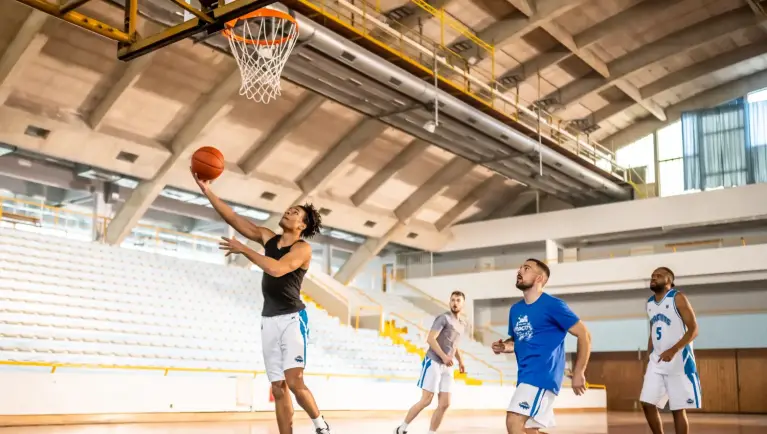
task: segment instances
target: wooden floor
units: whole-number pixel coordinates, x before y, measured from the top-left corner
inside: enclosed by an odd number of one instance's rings
[[[0,428],[0,434],[201,434],[278,434],[274,422],[252,422],[151,424],[127,424],[76,426],[48,426]],[[559,434],[650,434],[640,413],[616,413],[607,415],[589,413],[591,414],[566,414],[557,416],[558,427],[548,431]],[[767,434],[767,416],[696,415],[691,415],[691,434]],[[448,414],[439,433],[505,434],[503,415],[474,417],[462,415],[452,417]],[[344,419],[329,420],[335,434],[392,434],[393,430],[402,421],[397,418],[375,419]],[[295,434],[313,434],[312,425],[304,418],[297,418],[294,430]],[[410,425],[409,434],[426,434],[428,430],[427,417]],[[674,433],[670,419],[667,419],[666,434]]]

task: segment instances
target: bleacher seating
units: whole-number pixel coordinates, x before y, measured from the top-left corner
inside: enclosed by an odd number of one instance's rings
[[[32,362],[165,367],[260,371],[264,369],[260,342],[261,274],[248,270],[180,259],[172,257],[2,228],[0,234],[0,360]],[[307,308],[310,321],[307,373],[374,375],[380,377],[416,378],[420,370],[419,358],[374,331],[342,326],[337,319],[310,303]]]
[[[426,348],[426,332],[431,326],[434,316],[402,297],[390,292],[386,293],[370,289],[366,290],[358,289],[382,306],[384,311],[396,314],[393,318],[400,326],[407,326],[408,332],[404,337],[413,344]],[[474,340],[468,336],[463,341],[461,349],[469,353],[464,359],[467,370],[472,378],[483,380],[498,381],[501,377],[498,372],[500,369],[504,383],[516,381],[517,364],[514,358],[494,354],[488,346]],[[325,274],[314,272],[313,277],[321,279],[324,284],[332,286],[340,291],[344,286]],[[398,319],[404,316],[408,322]]]

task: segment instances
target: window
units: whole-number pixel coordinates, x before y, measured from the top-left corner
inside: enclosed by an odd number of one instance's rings
[[[617,164],[626,168],[644,168],[645,172],[643,179],[644,183],[655,183],[654,151],[653,134],[643,137],[643,138],[620,149],[616,153],[616,160]],[[637,183],[643,183],[635,178],[638,175],[632,171],[631,176]]]
[[[758,102],[767,101],[767,88],[766,88],[759,90],[749,93],[746,98],[748,103],[754,103]]]
[[[678,121],[658,130],[658,153],[660,177],[660,196],[668,196],[682,194],[684,191],[684,176],[683,153],[682,128],[681,121]]]

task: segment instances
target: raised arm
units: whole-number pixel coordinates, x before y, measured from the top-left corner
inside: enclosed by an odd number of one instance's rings
[[[675,296],[675,303],[678,311],[687,330],[680,340],[672,347],[668,350],[661,354],[660,359],[669,363],[676,353],[691,343],[698,336],[698,326],[695,314],[691,305],[688,299],[684,294],[677,292]]]
[[[270,239],[275,236],[274,232],[267,228],[259,226],[247,219],[235,213],[233,209],[212,192],[209,181],[202,181],[198,179],[196,174],[193,173],[194,178],[198,185],[201,191],[208,199],[215,210],[222,218],[225,222],[245,237],[262,245],[263,245]]]

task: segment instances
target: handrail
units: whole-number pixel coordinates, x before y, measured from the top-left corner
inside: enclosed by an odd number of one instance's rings
[[[461,353],[469,356],[485,365],[487,367],[497,372],[499,376],[499,380],[496,380],[503,386],[503,373],[500,369],[493,366],[487,362],[481,359],[472,353],[464,350],[460,350]],[[397,317],[401,319],[405,322],[411,324],[423,333],[429,333],[426,329],[417,324],[412,322],[401,316],[397,314],[390,313],[391,316]],[[482,381],[487,381],[486,379]],[[493,379],[489,381],[494,381]]]
[[[441,306],[447,308],[445,309],[450,310],[450,305],[443,301],[436,298],[406,281],[404,279],[396,278],[395,279],[396,282],[402,284],[410,289],[415,291],[427,297],[431,301]],[[467,315],[462,312],[460,315],[468,322],[469,319]]]
[[[579,157],[594,162],[603,161],[610,165],[610,174],[622,173],[621,179],[626,179],[626,170],[616,163],[614,154],[607,148],[580,132],[571,133],[567,124],[562,129],[563,121],[543,110],[538,111],[527,108],[532,102],[521,101],[517,91],[513,98],[505,94],[512,90],[496,80],[495,73],[494,47],[463,29],[456,28],[461,34],[475,42],[477,46],[485,49],[490,48],[491,69],[490,77],[478,78],[478,75],[484,75],[482,69],[476,65],[466,65],[467,70],[455,66],[443,56],[437,54],[437,48],[452,53],[448,46],[434,41],[421,34],[411,37],[391,27],[387,22],[393,21],[383,16],[379,11],[370,11],[365,1],[360,8],[345,0],[330,4],[325,0],[297,0],[302,4],[317,13],[383,48],[423,71],[439,76],[442,80],[468,96],[516,122],[533,133],[539,133],[561,147],[569,140],[574,143],[567,145],[568,150]],[[368,23],[397,39],[401,45],[405,44],[418,52],[418,56],[412,57],[401,50],[405,47],[398,48],[376,38],[370,30]],[[431,7],[423,1],[411,0],[417,6],[436,18],[441,26],[441,35],[444,35],[445,17],[451,17],[444,10]],[[441,64],[441,69],[451,71],[464,79],[465,87],[434,71],[435,62]],[[538,127],[520,121],[520,112],[532,117],[538,121]],[[425,56],[434,60],[426,63],[419,58]],[[480,90],[490,95],[488,99],[476,92]],[[507,111],[506,105],[513,107],[514,111]],[[424,47],[423,42],[431,44],[431,48]],[[541,124],[547,127],[547,132],[540,128]],[[343,8],[347,11],[339,11],[334,6]],[[584,158],[584,151],[590,158]],[[587,138],[584,143],[582,137]]]
[[[0,218],[2,218],[3,212],[3,202],[12,202],[18,204],[31,206],[44,215],[44,210],[54,217],[55,221],[54,225],[58,225],[58,221],[62,214],[90,219],[96,218],[104,229],[112,219],[108,217],[101,215],[63,208],[56,207],[45,204],[17,198],[0,195]],[[157,226],[143,224],[139,223],[134,227],[149,229],[155,232],[155,239],[159,241],[159,235],[162,233],[184,238],[188,238],[194,241],[203,241],[215,244],[219,242],[218,238],[211,237],[180,232]],[[27,212],[33,211],[22,207],[18,209]]]
[[[330,293],[341,301],[343,301],[351,310],[352,306],[348,298],[333,288],[323,282],[319,279],[314,278],[310,281]],[[310,277],[313,277],[313,274],[310,274]]]
[[[227,374],[245,374],[252,375],[254,378],[259,375],[264,375],[266,371],[256,370],[235,370],[208,368],[195,368],[152,366],[117,365],[95,364],[85,364],[41,362],[13,361],[0,360],[0,365],[11,366],[40,367],[46,367],[51,368],[50,374],[56,373],[58,368],[93,369],[130,370],[163,371],[165,377],[171,372],[226,373]],[[417,379],[414,377],[404,377],[392,375],[374,375],[331,373],[321,373],[305,372],[305,376],[335,377],[344,378],[356,378],[392,380],[403,380],[412,381]]]

